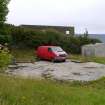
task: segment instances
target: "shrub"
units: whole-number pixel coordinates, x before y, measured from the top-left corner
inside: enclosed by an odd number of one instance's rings
[[[11,32],[12,37],[13,41],[13,44],[17,46],[25,48],[25,47],[34,48],[32,47],[36,48],[41,45],[59,45],[60,42],[62,38],[62,33],[58,32],[55,30],[49,30],[43,31],[39,30],[41,31],[37,30],[26,29],[19,27],[15,27],[17,28],[13,28],[13,30]]]
[[[11,35],[0,35],[0,43],[2,44],[7,43],[11,43],[12,39]]]
[[[8,51],[0,50],[0,70],[4,70],[10,63],[12,59],[12,55],[7,52]]]

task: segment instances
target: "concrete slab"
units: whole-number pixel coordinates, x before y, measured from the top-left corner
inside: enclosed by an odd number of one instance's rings
[[[92,62],[82,63],[77,63],[69,61],[60,63],[54,63],[46,61],[38,61],[40,62],[30,63],[18,63],[17,68],[12,69],[8,69],[6,72],[11,74],[13,75],[26,77],[31,78],[46,78],[60,80],[65,80],[69,81],[73,80],[84,81],[90,81],[98,79],[104,76],[105,76],[105,65]]]

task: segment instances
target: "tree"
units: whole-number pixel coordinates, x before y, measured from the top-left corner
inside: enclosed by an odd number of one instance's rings
[[[6,16],[8,13],[8,7],[7,6],[10,0],[0,0],[0,34],[4,34],[4,24],[6,20]]]
[[[89,36],[87,28],[86,27],[84,34],[85,37],[88,37]]]

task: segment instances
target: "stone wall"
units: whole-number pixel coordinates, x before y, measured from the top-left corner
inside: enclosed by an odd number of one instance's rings
[[[75,34],[74,29],[74,27],[70,27],[66,26],[68,27],[64,26],[48,26],[34,25],[21,25],[21,27],[26,28],[31,28],[32,29],[46,31],[48,29],[53,29],[68,35],[74,35]]]

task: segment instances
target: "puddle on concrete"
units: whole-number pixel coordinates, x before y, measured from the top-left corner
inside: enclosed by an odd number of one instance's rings
[[[76,72],[71,74],[76,75],[78,75],[79,76],[83,74]]]

